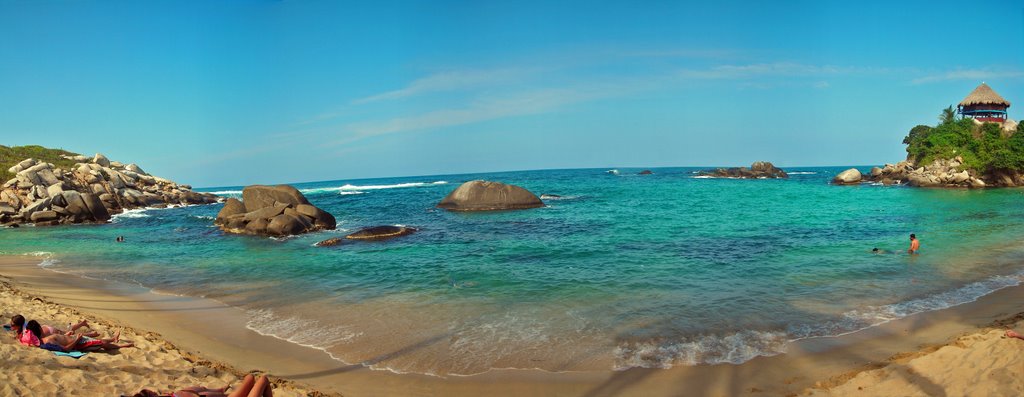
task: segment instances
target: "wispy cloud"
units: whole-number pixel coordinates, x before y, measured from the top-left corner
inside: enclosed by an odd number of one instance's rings
[[[459,70],[442,72],[418,79],[403,88],[357,99],[351,102],[355,104],[361,104],[379,101],[400,99],[433,92],[451,91],[506,83],[517,80],[531,73],[531,69],[509,68],[505,69],[477,70]]]
[[[1024,71],[1020,70],[1004,70],[982,69],[959,69],[955,70],[932,74],[911,80],[911,84],[925,84],[945,81],[964,80],[975,80],[980,81],[988,79],[990,80],[999,79],[1015,79],[1024,78]]]
[[[623,94],[625,89],[606,85],[597,85],[588,87],[566,88],[538,89],[500,97],[476,100],[465,107],[435,110],[412,116],[348,124],[341,129],[348,136],[332,143],[336,145],[344,144],[368,137],[411,131],[434,129],[468,124],[509,117],[544,113],[556,110],[572,104]]]
[[[785,62],[777,63],[763,63],[740,65],[722,65],[704,69],[684,69],[679,72],[680,77],[691,79],[732,79],[774,76],[810,76],[833,75],[874,72],[879,72],[883,69],[828,65],[815,65]]]

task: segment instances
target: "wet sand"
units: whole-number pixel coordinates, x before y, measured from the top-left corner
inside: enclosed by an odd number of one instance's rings
[[[973,302],[941,311],[919,314],[841,337],[808,339],[790,343],[786,354],[757,358],[740,365],[725,364],[665,369],[641,369],[554,373],[535,370],[494,370],[480,375],[439,377],[414,374],[397,374],[339,362],[324,352],[259,334],[244,327],[248,318],[242,311],[211,300],[156,294],[138,286],[88,279],[39,268],[40,257],[0,257],[0,275],[7,277],[15,289],[69,308],[89,318],[155,333],[182,351],[182,355],[238,372],[261,371],[294,382],[296,390],[353,396],[407,395],[428,396],[548,396],[801,395],[815,393],[844,394],[843,387],[878,371],[892,370],[906,363],[908,357],[922,357],[944,351],[939,347],[964,345],[961,337],[980,334],[993,354],[1021,354],[1024,340],[1002,339],[992,329],[1013,326],[1021,317],[1024,287],[1005,288]],[[375,359],[380,360],[426,348],[443,339],[445,335],[425,335]],[[978,363],[961,360],[947,364],[967,379]],[[1011,394],[1020,385],[1010,382],[1004,390],[994,385],[993,394]],[[27,354],[26,348],[11,350],[13,355]],[[1007,357],[1006,366],[1019,365]],[[885,395],[886,390],[876,390],[873,395]],[[922,385],[925,395],[930,386]]]

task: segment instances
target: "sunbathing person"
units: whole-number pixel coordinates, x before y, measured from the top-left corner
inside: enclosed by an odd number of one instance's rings
[[[134,394],[133,397],[233,397],[273,397],[272,386],[268,378],[265,374],[256,380],[253,375],[249,374],[244,377],[239,388],[228,394],[224,394],[228,387],[213,389],[200,386],[194,386],[178,390],[179,391],[162,394],[146,389]]]
[[[115,334],[114,338],[100,339],[95,339],[79,335],[74,337],[64,334],[53,334],[43,337],[40,324],[34,320],[30,320],[25,326],[26,330],[33,334],[40,342],[40,347],[49,350],[61,351],[65,352],[74,351],[95,351],[100,350],[104,351],[115,350],[134,346],[132,342],[119,343],[120,331]]]
[[[52,326],[46,325],[41,325],[44,337],[53,334],[63,334],[70,335],[82,327],[89,327],[88,321],[84,319],[79,322],[79,323],[71,325],[71,328],[67,331],[62,330]],[[25,323],[25,318],[21,315],[14,315],[11,320],[11,328],[20,336]],[[87,332],[83,332],[83,336],[93,337],[97,337],[101,334],[93,329]]]
[[[1005,334],[1005,336],[1012,338],[1016,338],[1024,340],[1024,335],[1023,335],[1012,330],[1007,330]]]

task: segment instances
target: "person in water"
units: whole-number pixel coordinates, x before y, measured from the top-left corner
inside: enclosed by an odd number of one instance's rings
[[[876,247],[877,248],[873,248],[871,252],[874,254],[888,254],[891,252],[887,250],[883,250]]]
[[[915,234],[911,233],[913,234],[910,234],[910,240],[911,242],[908,251],[909,254],[917,254],[920,248],[920,243]]]

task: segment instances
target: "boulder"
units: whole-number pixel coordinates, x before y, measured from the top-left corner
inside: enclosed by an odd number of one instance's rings
[[[835,177],[833,178],[832,183],[835,184],[855,184],[860,183],[862,179],[862,175],[859,170],[855,168],[851,168],[840,173]]]
[[[17,209],[12,206],[8,204],[2,203],[0,203],[0,214],[5,215],[12,215],[17,214]]]
[[[452,211],[477,211],[510,210],[536,208],[544,206],[543,202],[534,194],[521,187],[497,182],[477,180],[462,184],[443,199],[436,207]]]
[[[788,174],[776,167],[770,162],[759,161],[753,163],[750,168],[744,167],[720,168],[713,170],[707,170],[697,173],[702,176],[708,176],[720,178],[762,179],[773,179],[788,178]]]
[[[20,214],[23,219],[30,219],[30,215],[35,212],[44,210],[48,209],[51,203],[51,198],[41,198],[27,205],[21,209]]]
[[[965,170],[959,173],[954,173],[950,179],[951,183],[960,184],[967,182],[970,178],[969,172]]]
[[[49,186],[46,188],[48,197],[54,197],[61,194],[64,190],[64,189],[61,183],[57,183]]]
[[[343,239],[338,237],[334,237],[319,242],[314,244],[316,246],[320,247],[333,246],[341,244],[343,241]]]
[[[214,222],[221,225],[227,218],[233,215],[240,214],[245,214],[245,207],[243,203],[235,198],[228,198],[225,203],[222,209],[218,213]]]
[[[66,191],[62,193],[62,195],[67,204],[65,208],[69,214],[81,217],[85,217],[91,215],[88,207],[83,199],[81,194],[76,191]]]
[[[398,226],[384,225],[365,228],[346,236],[347,239],[366,240],[379,240],[393,238],[411,234],[417,231],[417,229],[403,226]]]
[[[81,197],[89,211],[91,220],[98,222],[105,222],[109,220],[111,216],[97,195],[89,193],[83,193]]]
[[[298,190],[291,186],[287,185],[268,186],[262,185],[252,185],[244,188],[242,195],[242,201],[245,205],[246,211],[249,212],[275,205],[275,203],[283,203],[292,206],[296,206],[300,204],[310,204]]]
[[[275,217],[280,214],[284,213],[287,208],[288,210],[288,205],[284,204],[280,204],[272,206],[266,207],[253,211],[249,212],[245,214],[245,219],[250,222],[256,219],[271,219]]]
[[[295,207],[296,212],[309,217],[313,219],[316,226],[323,229],[331,230],[336,228],[336,220],[334,216],[314,206],[307,204],[300,204]]]
[[[878,167],[872,167],[870,171],[870,173],[871,177],[875,177],[876,178],[882,175],[883,171],[883,169]]]
[[[108,167],[110,166],[110,162],[108,158],[102,154],[98,153],[96,153],[92,161],[94,163],[103,167]]]
[[[293,235],[302,233],[306,231],[303,226],[303,222],[294,216],[285,214],[280,214],[271,219],[266,229],[267,234],[279,236]]]
[[[36,223],[45,222],[49,221],[56,220],[58,216],[57,212],[50,210],[45,211],[40,211],[32,213],[30,218],[32,222]]]
[[[266,219],[262,218],[258,218],[260,219],[255,219],[245,225],[245,232],[251,234],[264,234],[267,232],[267,228],[270,222]]]
[[[148,174],[142,170],[139,166],[134,163],[132,163],[125,166],[126,170],[139,174],[148,176]]]

